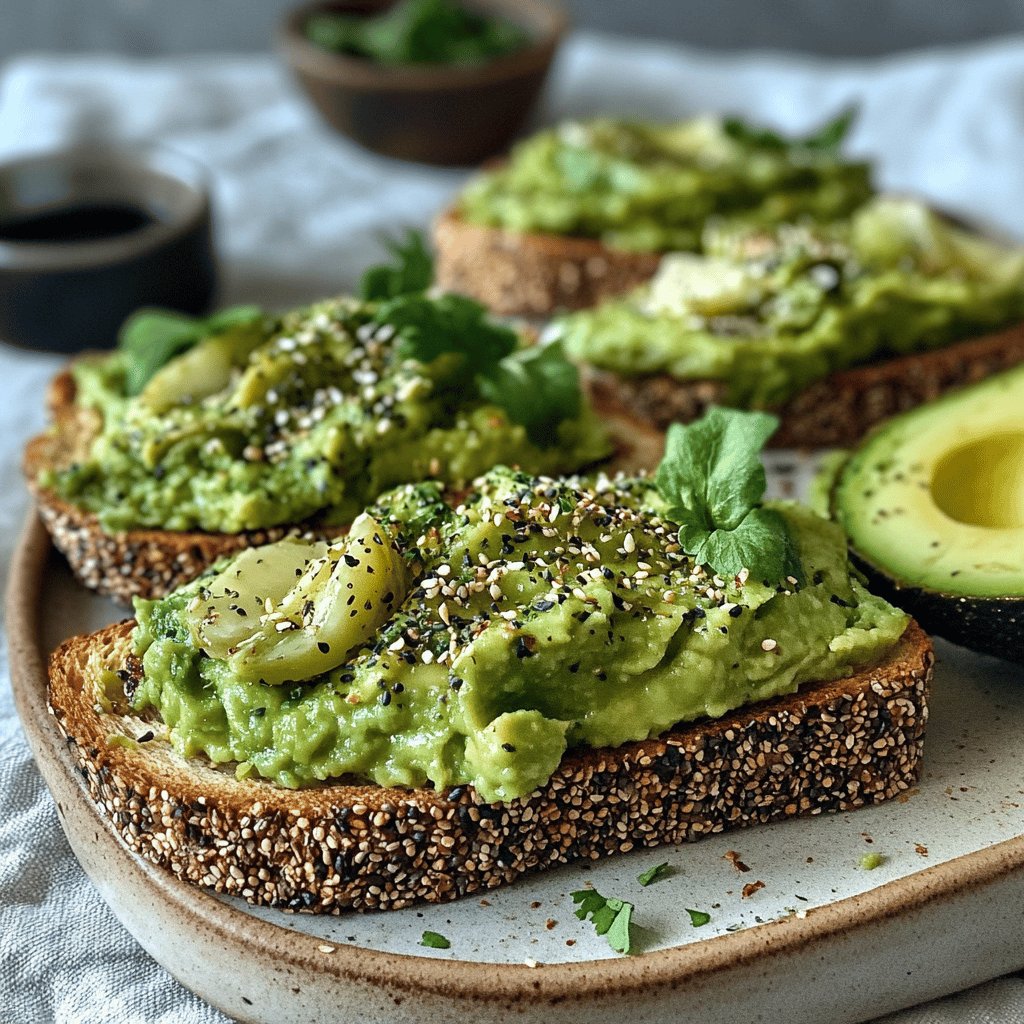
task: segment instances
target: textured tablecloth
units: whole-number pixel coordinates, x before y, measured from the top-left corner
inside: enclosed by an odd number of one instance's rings
[[[379,233],[400,224],[423,225],[460,183],[462,174],[396,163],[369,155],[324,130],[271,56],[145,62],[116,58],[21,58],[0,71],[0,157],[84,140],[160,140],[195,156],[213,173],[224,302],[254,301],[273,308],[351,288],[363,267],[380,255]],[[741,112],[796,132],[813,126],[851,102],[861,105],[851,149],[877,159],[883,185],[925,194],[936,202],[1024,237],[1024,40],[868,62],[830,63],[775,56],[719,56],[604,37],[579,36],[567,47],[552,83],[544,118],[611,112],[669,118],[709,110]],[[166,1022],[211,1024],[225,1019],[175,983],[121,928],[78,869],[13,714],[4,641],[0,643],[0,1022]],[[41,391],[60,360],[0,345],[0,573],[5,577],[27,501],[18,468],[21,444],[43,424]],[[888,1019],[887,1024],[954,1022],[1024,1024],[1024,980],[1010,977]]]

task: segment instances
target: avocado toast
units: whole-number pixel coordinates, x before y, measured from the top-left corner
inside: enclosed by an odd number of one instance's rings
[[[723,217],[750,224],[770,224],[803,218],[826,220],[845,215],[873,194],[868,164],[845,159],[838,153],[853,118],[848,112],[803,138],[788,138],[733,118],[704,117],[667,124],[609,119],[564,123],[532,136],[514,148],[507,161],[484,169],[434,225],[438,285],[447,290],[471,295],[497,313],[544,318],[561,310],[586,308],[641,284],[654,274],[664,252],[698,250],[706,222]]]
[[[876,423],[965,382],[979,379],[1024,360],[1024,251],[956,227],[916,200],[882,196],[869,200],[847,219],[824,225],[784,224],[766,228],[712,226],[704,230],[704,254],[666,254],[654,278],[628,295],[564,317],[549,331],[585,369],[594,402],[607,419],[655,438],[671,421],[692,419],[711,403],[777,410],[782,424],[772,443],[780,447],[850,444]]]
[[[850,570],[840,531],[800,506],[763,504],[764,474],[755,453],[775,424],[759,414],[717,413],[672,437],[656,478],[553,479],[494,469],[456,501],[431,483],[400,486],[369,507],[337,546],[291,540],[245,552],[159,602],[137,601],[138,620],[68,641],[51,657],[51,707],[97,799],[132,850],[192,881],[257,902],[317,911],[398,907],[420,900],[440,901],[507,882],[524,871],[804,813],[852,808],[894,796],[914,783],[920,759],[932,657],[929,642],[909,618],[868,593]]]
[[[404,292],[385,277],[371,298],[331,300],[276,317],[234,315],[202,323],[160,312],[143,312],[124,330],[124,343],[116,353],[83,358],[55,381],[49,396],[55,425],[28,445],[24,469],[47,527],[85,585],[120,599],[159,594],[192,577],[224,553],[296,532],[336,536],[377,493],[399,483],[435,478],[457,488],[499,461],[541,472],[571,471],[603,458],[611,451],[602,429],[581,396],[576,370],[557,352],[525,348],[516,332],[488,321],[479,305],[460,297]]]

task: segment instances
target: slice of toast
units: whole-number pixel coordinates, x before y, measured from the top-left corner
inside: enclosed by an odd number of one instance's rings
[[[467,222],[452,208],[435,221],[436,281],[442,289],[469,295],[499,314],[545,318],[559,311],[586,308],[645,283],[657,270],[662,253],[615,250],[594,239],[510,231]],[[952,387],[973,382],[1024,361],[1024,323],[927,352],[876,361],[835,373],[809,387],[778,411],[783,423],[770,444],[774,447],[824,447],[850,445],[881,420],[933,398]],[[663,432],[671,422],[688,422],[725,397],[725,384],[709,380],[680,381],[666,374],[632,376],[587,367],[586,374],[595,408],[635,450],[627,465],[651,468],[660,459]]]
[[[65,556],[76,577],[88,588],[128,605],[134,597],[153,598],[162,596],[191,579],[221,557],[242,548],[270,543],[288,535],[332,538],[344,532],[338,527],[325,528],[313,522],[262,529],[235,534],[147,529],[110,533],[103,529],[96,515],[71,503],[39,484],[40,470],[63,468],[86,455],[101,426],[98,415],[75,404],[76,387],[72,374],[66,369],[52,380],[45,399],[53,422],[50,430],[29,440],[22,463],[27,483],[35,499],[39,514],[57,549]]]
[[[770,447],[841,447],[855,444],[871,427],[896,414],[934,399],[950,389],[980,380],[1024,362],[1024,323],[1007,329],[933,350],[874,362],[839,371],[811,385],[777,410],[782,425],[769,442]],[[587,367],[582,376],[593,406],[616,438],[625,438],[633,449],[632,464],[653,467],[663,454],[664,432],[671,423],[697,420],[712,404],[721,403],[726,396],[725,383],[705,380],[681,381],[664,374],[629,376]]]
[[[615,250],[597,239],[515,231],[475,224],[462,218],[454,208],[447,209],[434,221],[435,280],[440,289],[471,296],[497,314],[530,317],[546,317],[558,311],[589,308],[605,299],[629,291],[650,279],[659,268],[662,252]]]
[[[730,828],[831,811],[847,811],[894,797],[914,786],[920,768],[933,657],[931,642],[914,622],[882,663],[837,682],[805,685],[796,693],[678,728],[659,738],[608,749],[577,749],[568,753],[547,785],[528,796],[505,804],[482,804],[469,785],[446,790],[386,788],[344,779],[308,789],[288,790],[261,779],[236,780],[232,770],[175,754],[159,719],[132,714],[119,685],[100,695],[96,684],[102,669],[114,670],[125,681],[138,678],[142,666],[132,655],[130,621],[66,641],[50,658],[50,706],[94,800],[132,851],[183,879],[260,904],[314,912],[399,908],[418,902],[441,902],[504,884],[527,872],[643,847],[694,840]]]

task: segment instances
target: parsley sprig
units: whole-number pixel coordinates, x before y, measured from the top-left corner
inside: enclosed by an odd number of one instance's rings
[[[803,574],[798,555],[781,515],[760,505],[766,486],[765,470],[758,455],[778,424],[777,417],[761,412],[750,412],[714,407],[700,420],[689,425],[672,424],[667,434],[666,451],[654,479],[667,508],[668,518],[679,524],[679,542],[686,552],[721,576],[732,576],[746,568],[755,578],[775,582],[790,576],[799,580]]]
[[[591,919],[596,933],[605,936],[612,949],[627,955],[631,948],[631,940],[630,927],[634,904],[616,898],[605,897],[593,889],[576,890],[570,894],[574,903],[580,904],[574,914],[581,920]]]
[[[360,283],[360,295],[366,302],[391,299],[401,295],[423,292],[431,285],[433,278],[433,261],[421,232],[409,229],[401,239],[386,239],[382,242],[394,261],[372,266],[365,271]]]
[[[133,313],[121,327],[118,339],[118,347],[125,355],[125,388],[129,397],[140,394],[150,379],[173,358],[192,348],[202,340],[235,327],[254,325],[262,320],[264,314],[257,306],[243,305],[228,308],[206,318],[194,318],[171,310],[158,308],[142,308]]]
[[[668,876],[673,872],[668,862],[664,862],[653,866],[640,873],[637,877],[639,884],[646,887]]]
[[[430,258],[421,236],[411,231],[403,242],[390,243],[394,264],[370,268],[364,275],[360,291],[364,300],[378,304],[373,314],[373,323],[394,328],[399,338],[399,355],[429,364],[443,356],[453,356],[446,378],[447,385],[464,393],[475,394],[505,410],[511,420],[525,427],[531,441],[545,448],[557,443],[556,428],[562,420],[578,416],[582,403],[578,372],[565,356],[560,343],[522,348],[516,331],[492,320],[483,306],[468,298],[452,294],[430,296],[424,293],[432,278]]]
[[[769,129],[754,126],[739,118],[726,118],[723,122],[723,130],[730,138],[756,148],[781,152],[808,152],[829,155],[837,154],[857,116],[856,107],[849,107],[835,118],[827,122],[810,134],[802,138],[788,138]]]

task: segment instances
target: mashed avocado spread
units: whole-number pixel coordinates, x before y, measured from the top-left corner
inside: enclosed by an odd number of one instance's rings
[[[802,217],[832,219],[848,213],[872,194],[869,165],[842,160],[838,150],[852,119],[847,113],[807,138],[789,139],[733,119],[703,118],[667,124],[605,119],[567,123],[536,134],[514,148],[508,161],[473,180],[461,196],[459,211],[468,221],[523,232],[537,232],[597,238],[613,247],[630,250],[695,250],[701,245],[703,225],[712,217],[769,225]]]
[[[318,518],[327,524],[345,524],[381,492],[400,483],[432,478],[460,487],[496,463],[516,464],[533,472],[567,472],[598,460],[610,452],[605,435],[581,397],[575,371],[559,353],[521,349],[515,332],[487,321],[480,306],[452,295],[433,299],[421,294],[376,301],[337,299],[274,318],[231,324],[166,363],[133,395],[133,354],[127,350],[82,360],[74,366],[77,406],[98,413],[103,425],[83,459],[61,470],[45,472],[41,482],[74,504],[96,514],[106,531],[146,528],[235,532]]]
[[[750,541],[754,517],[787,539],[800,575],[766,580],[746,569],[724,576],[685,553],[664,494],[653,479],[551,479],[498,468],[479,479],[459,504],[448,502],[436,482],[402,486],[384,495],[353,527],[346,546],[327,556],[293,541],[249,550],[245,573],[223,563],[161,601],[137,601],[136,649],[144,670],[133,705],[158,710],[175,748],[294,788],[349,775],[391,786],[472,784],[487,802],[527,795],[551,776],[567,747],[616,745],[659,734],[674,725],[794,690],[803,682],[839,678],[882,658],[904,632],[908,617],[867,592],[851,571],[841,530],[806,509],[790,504],[716,510],[708,558],[730,538]],[[734,452],[706,492],[751,480],[763,490],[763,470],[745,468]],[[274,636],[284,637],[287,660],[274,655]],[[755,425],[763,440],[774,426]],[[260,625],[238,623],[259,614]]]
[[[1024,249],[1007,247],[953,226],[914,200],[878,196],[846,220],[819,227],[788,225],[765,229],[711,227],[704,231],[704,254],[667,254],[654,280],[624,298],[566,317],[555,332],[575,359],[621,374],[667,374],[678,379],[723,381],[727,386],[725,401],[740,407],[768,408],[779,405],[829,373],[877,358],[931,349],[1024,320]]]

